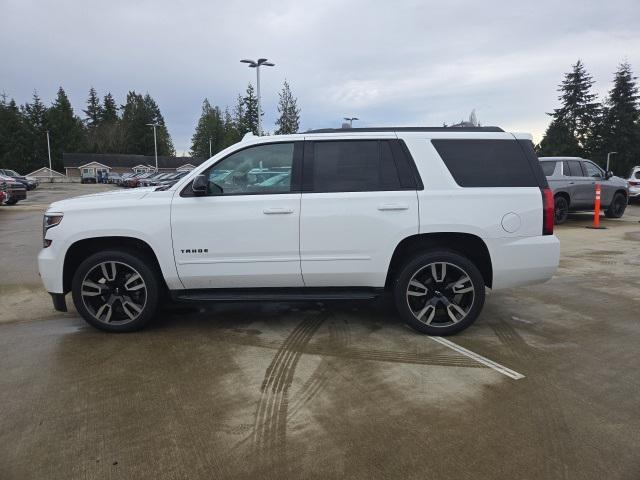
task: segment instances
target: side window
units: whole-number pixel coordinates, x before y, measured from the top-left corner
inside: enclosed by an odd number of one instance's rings
[[[544,161],[546,162],[541,162],[541,164],[544,175],[548,177],[553,175],[556,168],[556,162],[548,161]]]
[[[602,172],[597,166],[590,162],[583,162],[583,166],[585,167],[586,171],[586,176],[596,178],[601,178],[603,177]]]
[[[209,185],[208,190],[208,195],[230,195],[287,193],[291,191],[291,179],[294,155],[294,143],[278,143],[274,144],[265,144],[247,148],[232,154],[219,162],[204,173],[208,178]]]
[[[398,190],[403,189],[391,146],[387,140],[344,140],[342,141],[317,141],[313,143],[313,156],[312,169],[306,168],[306,175],[312,177],[304,179],[309,191],[320,192],[346,192],[392,190]]]
[[[635,172],[635,176],[634,174],[635,179],[640,179],[640,171]]]
[[[581,177],[585,176],[580,161],[572,160],[564,161],[564,175],[574,177]]]
[[[542,171],[539,162],[530,163],[521,145],[515,140],[497,140],[488,139],[484,140],[466,139],[435,139],[431,142],[440,156],[457,184],[462,187],[539,187],[539,181],[546,181],[541,174],[539,178],[533,168]]]

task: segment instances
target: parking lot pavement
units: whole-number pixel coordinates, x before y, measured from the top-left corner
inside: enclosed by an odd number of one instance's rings
[[[40,245],[40,209],[12,210],[0,208],[0,247],[13,257],[0,265],[0,314],[5,321],[0,330],[0,479],[42,478],[321,478],[556,479],[637,479],[640,474],[640,357],[637,353],[640,342],[640,207],[632,206],[623,220],[601,220],[608,230],[587,230],[590,215],[575,215],[557,231],[563,249],[559,274],[546,284],[489,293],[484,312],[474,326],[442,343],[403,327],[386,303],[226,304],[169,309],[145,332],[112,336],[90,328],[74,313],[54,313],[39,285],[33,259]],[[477,355],[520,375],[517,380],[481,361]],[[95,185],[73,186],[76,192],[94,191]],[[42,202],[58,193],[43,191]]]

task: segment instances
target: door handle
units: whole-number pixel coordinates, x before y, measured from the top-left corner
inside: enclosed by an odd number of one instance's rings
[[[576,182],[570,182],[567,184],[572,185],[576,184],[574,183]]]
[[[290,214],[294,213],[294,209],[284,208],[265,208],[264,210],[263,208],[263,213],[267,215],[280,214]]]
[[[381,204],[378,206],[378,210],[383,211],[405,210],[409,210],[409,206],[407,204],[391,203],[389,204]]]

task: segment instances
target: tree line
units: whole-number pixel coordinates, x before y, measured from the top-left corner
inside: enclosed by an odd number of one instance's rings
[[[621,63],[614,75],[611,89],[602,101],[598,101],[597,95],[593,92],[594,80],[580,60],[565,75],[558,89],[560,106],[550,113],[551,121],[537,149],[539,156],[578,156],[592,159],[605,168],[607,153],[618,152],[611,159],[611,167],[618,175],[626,177],[632,166],[640,164],[640,112],[638,86],[630,64],[626,62]]]
[[[144,95],[132,91],[128,92],[125,104],[119,107],[111,93],[107,93],[101,101],[94,87],[90,89],[86,107],[83,111],[85,118],[81,119],[75,114],[64,89],[60,86],[55,99],[48,108],[35,91],[31,101],[19,106],[4,94],[0,95],[0,165],[26,173],[48,165],[47,131],[49,134],[53,170],[63,171],[62,152],[119,153],[154,155],[153,129],[147,124],[157,124],[158,155],[174,155],[175,151],[163,117],[156,102],[148,93]]]
[[[65,91],[61,86],[51,106],[46,106],[35,91],[30,102],[20,105],[4,93],[0,94],[0,167],[13,169],[26,174],[48,164],[47,131],[49,134],[53,170],[63,171],[62,152],[104,153],[154,155],[154,141],[152,124],[156,124],[158,155],[175,156],[175,149],[158,104],[150,95],[129,91],[124,104],[119,106],[112,94],[108,92],[101,98],[93,87],[89,91],[83,118],[76,115]],[[257,98],[253,86],[249,84],[244,95],[239,95],[232,111],[227,108],[223,111],[217,106],[212,106],[206,98],[202,106],[202,112],[192,139],[191,154],[198,157],[209,157],[210,147],[213,154],[240,140],[248,131],[257,134],[258,116]],[[286,80],[280,96],[276,134],[295,133],[299,127],[300,110]]]

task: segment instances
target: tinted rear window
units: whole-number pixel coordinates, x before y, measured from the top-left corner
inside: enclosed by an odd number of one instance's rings
[[[400,190],[406,188],[415,188],[415,182],[412,177],[412,171],[405,172],[408,168],[406,159],[393,150],[400,149],[393,141],[381,140],[342,140],[338,141],[318,141],[310,143],[311,157],[305,159],[305,191],[324,192],[346,192],[369,191]]]
[[[439,139],[432,142],[457,184],[463,187],[539,187],[538,182],[532,168],[519,143],[515,140],[477,140]]]
[[[553,175],[556,166],[556,162],[544,161],[546,162],[541,162],[541,166],[544,173],[546,177]]]

